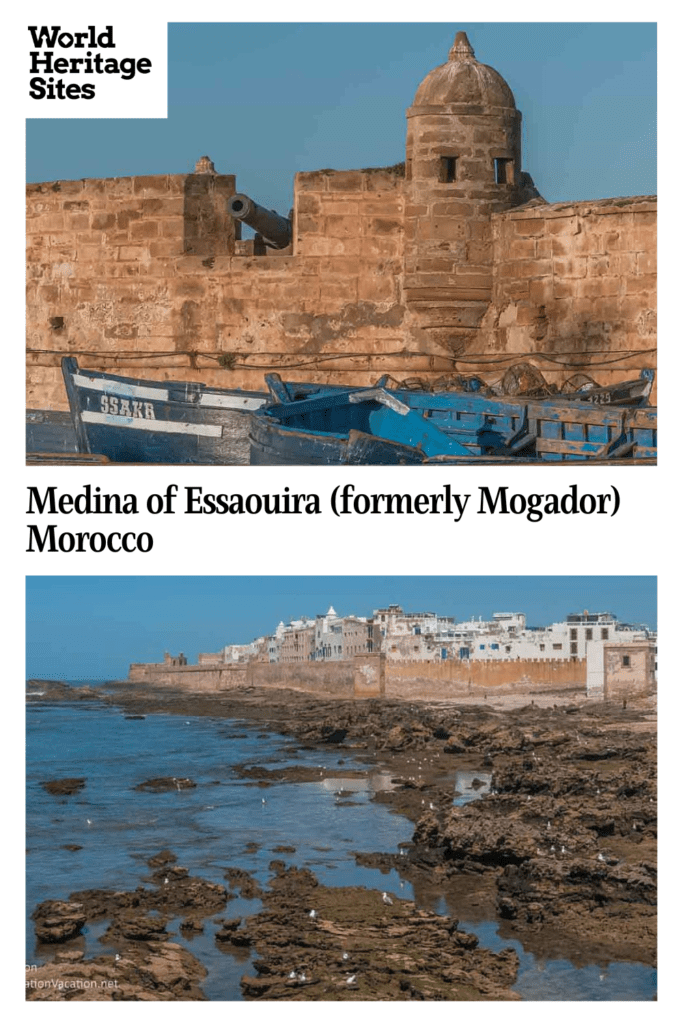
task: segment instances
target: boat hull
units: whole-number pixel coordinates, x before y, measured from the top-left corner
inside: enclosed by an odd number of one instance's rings
[[[66,357],[62,364],[78,453],[103,456],[113,463],[261,465],[423,464],[427,462],[573,462],[604,460],[652,461],[656,454],[656,409],[613,405],[561,396],[539,400],[497,397],[469,391],[435,393],[381,387],[360,389],[283,382],[275,375],[265,378],[271,393],[211,388],[198,383],[140,380],[80,369],[75,358]]]
[[[473,409],[469,400],[465,409],[451,409],[451,415],[437,417],[446,440],[452,443],[452,450],[431,454],[427,448],[416,444],[410,430],[405,431],[404,444],[395,430],[390,437],[378,435],[375,403],[371,402],[340,406],[310,416],[286,415],[280,405],[265,406],[250,416],[251,463],[255,465],[432,464],[507,464],[643,464],[656,462],[657,432],[657,409],[605,407],[580,404],[558,405],[546,402],[522,404],[505,412],[488,400],[489,415]],[[337,426],[336,432],[320,428],[330,420]],[[436,419],[425,409],[426,421],[434,425]]]
[[[67,358],[61,363],[79,451],[105,455],[111,462],[128,463],[216,464],[248,464],[249,458],[248,413],[266,403],[265,393],[213,389],[191,382],[157,382],[127,378],[80,369],[75,359]]]

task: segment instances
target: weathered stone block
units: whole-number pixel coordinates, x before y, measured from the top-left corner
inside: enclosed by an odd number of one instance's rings
[[[146,196],[169,192],[171,182],[169,175],[158,175],[154,176],[148,176],[134,177],[132,181],[134,195]]]
[[[652,252],[638,252],[636,257],[637,275],[646,275],[655,274],[657,267],[657,257],[656,250]]]
[[[331,238],[344,238],[352,236],[359,236],[361,233],[361,218],[358,216],[325,216],[323,220],[324,228],[324,233]]]
[[[87,212],[83,213],[65,214],[65,229],[76,232],[88,230],[90,223],[90,215]]]
[[[514,234],[524,237],[535,236],[541,235],[545,233],[545,221],[539,217],[518,219],[519,215],[512,214],[508,214],[509,222]]]
[[[363,185],[365,176],[359,171],[333,171],[328,178],[328,191],[333,192],[337,192],[342,191],[355,193],[360,192]]]
[[[364,227],[366,233],[370,233],[383,235],[392,234],[400,234],[402,231],[402,223],[397,219],[374,217],[365,222]]]
[[[546,304],[553,298],[553,278],[538,278],[529,281],[529,297],[532,302],[538,304]]]
[[[617,296],[622,290],[620,278],[603,276],[598,278],[587,278],[577,284],[577,296],[588,297]]]
[[[629,294],[636,294],[649,295],[655,297],[657,289],[657,280],[655,274],[642,274],[635,277],[631,278],[626,281],[626,292]]]
[[[155,241],[150,242],[148,250],[149,256],[153,257],[168,257],[181,255],[181,248],[180,243],[173,240],[168,239],[160,239]]]
[[[131,241],[155,238],[159,236],[159,222],[150,220],[143,220],[135,222],[130,225],[129,234]]]
[[[141,260],[147,256],[148,256],[148,249],[144,246],[122,246],[124,245],[118,247],[117,259],[121,261],[134,261]]]
[[[401,245],[400,238],[396,235],[383,237],[377,236],[368,236],[361,238],[360,242],[359,253],[362,257],[368,258],[373,257],[398,257],[401,252]]]

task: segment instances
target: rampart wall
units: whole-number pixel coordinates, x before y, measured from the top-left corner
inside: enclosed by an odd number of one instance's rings
[[[354,697],[354,672],[352,660],[322,663],[307,662],[292,664],[284,663],[280,664],[250,663],[248,676],[250,685],[267,688],[283,688],[327,696],[344,697]]]
[[[333,662],[276,663],[252,662],[237,666],[169,666],[165,664],[130,665],[129,682],[194,691],[221,690],[244,685],[266,688],[291,689],[327,697],[361,697],[382,696],[411,699],[446,699],[450,697],[494,693],[527,693],[562,690],[584,690],[586,685],[586,660],[551,660],[407,662],[388,661],[381,655],[362,655],[350,660]]]
[[[489,693],[539,692],[560,690],[584,689],[586,684],[586,664],[584,659],[543,660],[521,659],[508,660],[437,661],[433,662],[393,661],[387,663],[386,680],[386,693],[387,697],[420,698],[442,698]]]
[[[634,376],[655,362],[655,204],[649,199],[603,200],[597,202],[528,206],[492,216],[490,303],[480,327],[466,323],[465,342],[440,345],[436,328],[426,329],[414,278],[406,292],[405,228],[409,211],[405,179],[394,170],[317,172],[298,173],[294,184],[294,244],[281,255],[244,255],[250,245],[235,241],[235,225],[225,206],[235,189],[234,176],[204,173],[58,182],[28,185],[27,407],[67,409],[59,361],[64,354],[76,355],[81,366],[140,378],[194,380],[216,386],[263,390],[264,373],[275,370],[288,379],[371,385],[381,374],[432,379],[449,372],[477,372],[498,380],[512,359],[531,357],[548,379],[559,383],[578,370],[603,383]],[[459,256],[451,284],[473,301],[479,297],[469,263],[482,259],[480,240],[448,240]],[[448,254],[421,265],[418,285],[430,295],[444,276]],[[437,239],[445,225],[432,224]]]
[[[183,665],[173,666],[163,663],[157,664],[130,664],[128,682],[182,690],[190,692],[219,691],[247,685],[247,665],[219,665],[211,667],[199,665]]]
[[[482,326],[482,344],[490,354],[512,352],[531,356],[549,381],[581,370],[605,384],[637,376],[642,367],[656,367],[656,201],[651,197],[632,198],[531,206],[492,216],[495,264],[493,299]]]

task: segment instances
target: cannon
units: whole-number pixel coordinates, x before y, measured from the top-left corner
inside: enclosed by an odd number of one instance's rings
[[[236,193],[227,201],[228,210],[232,217],[247,224],[262,236],[267,245],[273,248],[282,249],[290,244],[292,237],[292,226],[290,220],[281,216],[274,211],[269,211],[257,204],[245,194]]]

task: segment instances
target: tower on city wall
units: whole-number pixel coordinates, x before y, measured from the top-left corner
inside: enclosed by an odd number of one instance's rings
[[[491,215],[539,197],[528,174],[521,171],[521,116],[510,88],[497,71],[477,61],[465,32],[458,32],[447,62],[430,72],[417,89],[413,104],[407,111],[405,244],[404,253],[404,299],[417,327],[432,340],[456,354],[463,351],[474,338],[492,295],[492,254]]]

